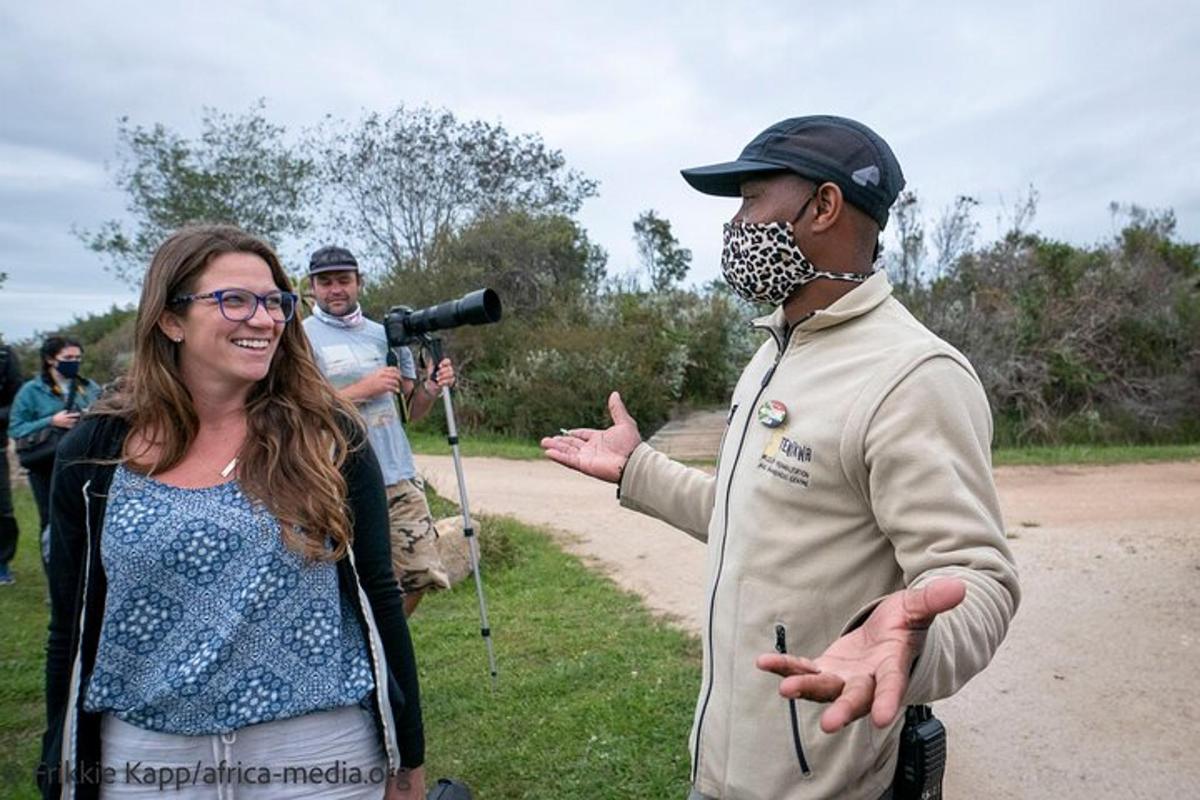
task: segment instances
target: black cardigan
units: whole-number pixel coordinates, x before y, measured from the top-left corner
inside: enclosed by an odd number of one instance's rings
[[[51,536],[49,567],[51,606],[46,665],[47,725],[37,779],[45,798],[61,795],[60,755],[74,658],[81,653],[81,679],[75,707],[78,714],[75,772],[75,783],[79,798],[98,797],[99,786],[91,779],[100,763],[100,715],[82,711],[83,690],[94,667],[106,597],[106,581],[100,557],[100,540],[107,496],[115,465],[94,463],[119,457],[128,429],[126,422],[115,417],[96,416],[83,419],[60,444],[52,482],[50,520]],[[342,469],[348,487],[347,510],[354,524],[352,549],[360,583],[370,605],[384,649],[392,717],[403,767],[414,768],[424,762],[424,741],[416,664],[400,592],[391,565],[389,526],[383,480],[378,463],[359,426],[351,431],[352,449]],[[336,563],[340,590],[357,612],[369,652],[373,651],[350,560],[345,556]],[[82,595],[87,561],[92,565],[86,599]],[[80,631],[80,615],[84,609],[87,617]],[[376,713],[381,740],[384,726]]]

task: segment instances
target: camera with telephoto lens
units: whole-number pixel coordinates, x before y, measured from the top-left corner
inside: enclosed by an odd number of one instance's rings
[[[499,322],[502,312],[500,298],[494,290],[486,288],[471,292],[456,300],[447,301],[424,309],[414,310],[405,306],[393,306],[383,320],[389,348],[395,348],[426,340],[434,331],[450,329],[464,325],[481,325]]]

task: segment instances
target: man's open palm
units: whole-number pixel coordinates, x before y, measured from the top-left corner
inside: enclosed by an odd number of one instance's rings
[[[831,703],[820,718],[821,730],[831,734],[870,712],[873,724],[881,729],[896,720],[907,688],[911,666],[921,651],[927,630],[937,615],[957,606],[965,597],[966,585],[958,578],[940,578],[921,588],[901,590],[886,597],[872,612],[863,624],[835,641],[822,655],[815,659],[773,653],[760,655],[756,662],[757,668],[783,676],[778,692],[786,697]]]
[[[629,456],[641,441],[636,422],[629,414],[622,403],[619,393],[613,391],[608,400],[608,410],[614,424],[603,431],[592,429],[572,429],[561,435],[543,438],[540,443],[546,456],[559,463],[594,477],[611,482],[617,482]]]

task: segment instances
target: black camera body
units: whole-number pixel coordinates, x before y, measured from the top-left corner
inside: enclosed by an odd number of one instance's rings
[[[394,306],[388,312],[383,321],[389,348],[396,348],[428,340],[429,334],[439,330],[450,329],[464,325],[479,325],[499,322],[502,314],[500,298],[494,290],[486,288],[471,292],[456,300],[447,301],[424,309],[414,310],[405,306]]]

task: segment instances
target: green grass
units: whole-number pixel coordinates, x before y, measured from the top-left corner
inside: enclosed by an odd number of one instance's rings
[[[1002,447],[993,451],[993,461],[996,466],[1029,465],[1106,464],[1200,460],[1200,444],[1178,445],[1077,445],[1022,447]],[[542,451],[535,440],[517,439],[496,434],[464,434],[460,446],[463,456],[486,456],[519,459],[542,459]],[[408,434],[414,450],[417,454],[448,455],[451,451],[444,434],[418,430]],[[689,465],[700,467],[712,467],[716,462],[709,460],[688,460]]]
[[[468,580],[447,595],[427,597],[412,623],[421,672],[429,754],[427,771],[431,778],[454,775],[468,781],[479,798],[661,798],[686,796],[688,765],[686,740],[699,673],[698,642],[652,618],[634,597],[621,592],[552,545],[546,537],[510,520],[483,519],[480,537],[505,536],[516,550],[515,565],[486,576],[486,592],[499,672],[498,688],[491,690],[473,583]]]
[[[461,432],[460,437],[460,452],[463,456],[478,457],[496,457],[526,460],[539,459],[543,457],[537,438],[521,439],[488,433],[469,433]],[[414,452],[421,455],[450,455],[451,449],[445,433],[421,429],[405,431]]]
[[[39,551],[36,510],[30,490],[26,486],[13,491],[13,500],[21,531],[17,553],[10,567],[16,579],[16,584],[0,587],[0,785],[0,795],[13,798],[39,798],[33,779],[44,727],[44,653],[48,620],[47,589]]]
[[[1077,445],[1010,448],[1001,448],[993,451],[993,463],[998,466],[1025,465],[1104,464],[1200,460],[1200,444],[1181,445]]]
[[[491,689],[473,582],[469,579],[452,591],[427,596],[411,622],[421,674],[429,782],[450,775],[468,781],[479,800],[516,800],[542,797],[604,799],[686,797],[688,762],[686,739],[699,678],[699,643],[653,616],[638,601],[560,550],[545,534],[509,519],[482,517],[477,521],[484,552],[485,588],[499,672],[498,687]],[[5,626],[0,648],[0,797],[36,798],[32,778],[44,722],[42,684],[46,620],[45,585],[37,553],[32,501],[27,488],[15,492],[22,535],[14,570],[18,584],[0,589],[0,618]],[[431,497],[437,517],[457,511],[448,501]]]

